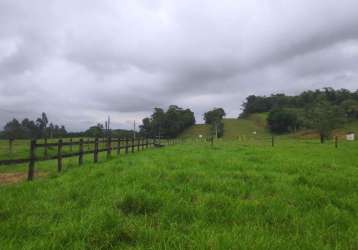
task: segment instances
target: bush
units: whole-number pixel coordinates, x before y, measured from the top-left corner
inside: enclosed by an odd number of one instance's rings
[[[268,117],[267,120],[269,128],[272,132],[277,133],[286,133],[297,129],[299,124],[298,123],[298,119],[297,114],[291,111],[281,109],[283,110],[274,110],[270,112]]]

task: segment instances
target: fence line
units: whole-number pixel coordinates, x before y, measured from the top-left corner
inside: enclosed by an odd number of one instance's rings
[[[98,138],[91,140],[87,139],[85,142],[82,138],[78,141],[73,141],[71,137],[70,142],[63,142],[62,138],[55,143],[48,143],[46,138],[43,143],[38,143],[37,140],[31,140],[30,147],[29,158],[24,158],[5,160],[0,160],[0,165],[9,165],[25,163],[29,163],[28,168],[28,180],[30,181],[34,179],[35,167],[36,162],[52,160],[57,160],[57,168],[58,172],[62,172],[63,163],[63,159],[66,158],[78,156],[78,161],[79,165],[83,165],[83,156],[87,154],[93,154],[93,159],[94,163],[98,163],[98,154],[101,152],[106,152],[107,159],[111,158],[112,151],[116,150],[118,156],[123,148],[125,154],[129,154],[129,149],[131,149],[131,153],[142,150],[147,149],[152,146],[157,147],[163,146],[159,140],[151,138],[132,138],[131,141],[127,138],[114,138],[108,137],[106,141],[104,138],[101,142],[106,144],[104,148],[99,147],[100,142]],[[48,156],[48,147],[57,147],[57,151],[56,155]],[[36,156],[36,149],[44,147],[44,154],[41,158]],[[167,145],[177,144],[177,139],[167,139]],[[63,152],[63,146],[70,146],[70,152],[68,153]],[[73,152],[73,146],[78,146],[78,152]],[[87,150],[83,149],[85,145],[87,145]],[[92,144],[93,146],[93,150],[90,149]]]

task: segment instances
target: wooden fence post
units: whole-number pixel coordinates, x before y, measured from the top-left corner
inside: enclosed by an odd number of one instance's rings
[[[36,140],[31,140],[30,147],[30,157],[28,173],[28,181],[32,181],[34,177],[35,160],[35,154],[36,144]]]
[[[134,137],[132,137],[131,146],[132,146],[131,149],[132,153],[134,153],[134,147],[136,146],[134,144],[135,140],[134,142]]]
[[[11,156],[13,152],[13,143],[14,139],[12,138],[10,138],[9,141],[9,150]]]
[[[94,143],[94,163],[97,163],[98,161],[98,145],[99,141],[98,137],[96,137]]]
[[[74,151],[73,150],[72,141],[73,141],[71,137],[70,140],[70,152]]]
[[[148,137],[146,137],[146,147],[147,149],[149,145],[148,144]]]
[[[83,163],[83,139],[81,138],[79,142],[79,165],[82,165]]]
[[[338,148],[338,136],[335,136],[335,148]]]
[[[140,151],[140,144],[141,140],[139,136],[137,139],[137,151]]]
[[[126,140],[125,150],[125,154],[128,154],[129,148],[129,139],[128,138],[124,139]]]
[[[111,157],[111,149],[112,145],[111,140],[111,136],[108,136],[107,147],[107,159]]]
[[[59,139],[58,144],[58,150],[57,154],[58,160],[57,158],[58,162],[58,172],[61,172],[62,168],[62,143],[63,143],[62,139]]]
[[[119,139],[118,137],[117,144],[117,155],[120,155],[121,141],[120,137]]]
[[[48,156],[48,151],[47,138],[45,138],[44,141],[44,157],[47,158]]]

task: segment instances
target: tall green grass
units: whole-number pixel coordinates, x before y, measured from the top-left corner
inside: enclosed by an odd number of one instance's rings
[[[64,173],[35,181],[0,187],[0,249],[7,249],[288,249],[358,249],[358,143],[342,143],[337,150],[330,144],[321,145],[315,141],[301,141],[282,139],[272,148],[269,141],[222,141],[216,142],[213,148],[207,143],[183,144],[131,154],[95,164],[87,163],[82,168],[74,164],[67,168]],[[54,163],[49,162],[41,168],[52,168]]]

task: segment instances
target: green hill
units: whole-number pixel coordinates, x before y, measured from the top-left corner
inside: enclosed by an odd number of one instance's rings
[[[346,135],[346,133],[351,132],[358,134],[358,121],[354,121],[347,123],[342,127],[334,130],[332,134],[332,137],[337,136],[341,139],[344,139]],[[319,134],[315,131],[311,130],[301,130],[294,133],[285,136],[294,137],[292,138],[308,139],[319,138]]]
[[[223,119],[224,125],[224,139],[236,139],[240,137],[255,137],[259,138],[266,137],[270,136],[270,132],[267,128],[267,124],[266,120],[267,116],[267,113],[260,113],[258,114],[253,114],[246,118],[229,118]],[[198,138],[200,134],[206,137],[210,135],[210,126],[205,124],[199,124],[191,127],[184,131],[180,138]],[[351,131],[358,134],[358,121],[354,121],[346,124],[341,128],[334,131],[333,134],[335,136],[339,136],[340,138],[344,138],[346,133]],[[311,139],[319,137],[316,131],[309,130],[302,130],[291,134],[281,135],[284,137],[291,137],[305,139]]]
[[[252,114],[254,115],[250,115],[248,118],[242,119],[244,118],[234,119],[224,119],[224,139],[232,139],[236,138],[240,136],[257,136],[261,137],[266,136],[270,133],[269,132],[266,128],[266,120],[267,114]]]
[[[231,118],[223,119],[224,125],[224,139],[232,139],[237,138],[241,136],[253,136],[255,131],[257,136],[264,136],[270,134],[266,128],[266,121],[267,113],[262,114],[254,114],[244,119],[242,118],[236,119],[238,118]],[[184,131],[181,137],[184,138],[197,138],[200,134],[204,136],[209,136],[210,132],[210,126],[205,124],[199,124],[191,127]]]
[[[210,126],[206,124],[197,124],[185,130],[180,136],[182,138],[198,138],[200,134],[201,135],[204,137],[205,137],[209,136],[210,132]]]

